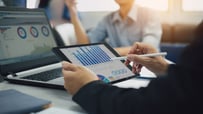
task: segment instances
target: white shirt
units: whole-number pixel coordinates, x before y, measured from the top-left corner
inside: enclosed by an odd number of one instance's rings
[[[113,47],[118,47],[129,46],[133,45],[134,42],[143,42],[148,43],[152,45],[157,48],[158,48],[160,43],[162,32],[161,24],[158,17],[155,12],[150,9],[145,8],[140,6],[134,5],[128,14],[128,18],[124,20],[122,20],[119,14],[119,11],[113,12],[108,15],[105,17],[103,19],[93,30],[88,33],[89,38],[91,43],[95,43],[99,42],[106,41]]]

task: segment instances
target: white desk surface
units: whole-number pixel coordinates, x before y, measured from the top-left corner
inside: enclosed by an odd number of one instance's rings
[[[36,87],[32,86],[24,85],[9,83],[7,81],[3,81],[5,82],[0,83],[0,90],[13,89],[14,89],[27,94],[40,98],[52,101],[53,107],[63,108],[62,109],[79,112],[84,112],[83,109],[81,109],[79,105],[78,105],[72,101],[72,96],[69,94],[64,90],[51,89],[51,88]],[[148,85],[149,81],[150,80],[136,79],[132,79],[125,81],[115,84],[116,86],[123,87],[131,87],[135,88],[144,87]],[[147,76],[152,77],[156,76],[151,72],[144,68],[145,69],[142,69],[141,75]]]

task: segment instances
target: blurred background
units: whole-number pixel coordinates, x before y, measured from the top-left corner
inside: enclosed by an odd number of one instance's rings
[[[147,7],[152,8],[158,11],[162,25],[163,35],[162,33],[161,46],[160,44],[161,51],[168,51],[166,58],[174,62],[176,62],[182,51],[184,47],[188,45],[194,38],[194,30],[198,24],[202,21],[203,17],[203,10],[202,3],[203,5],[203,0],[136,0],[136,3]],[[68,8],[64,4],[64,0],[0,0],[0,7],[14,7],[37,8],[44,8],[47,14],[49,19],[52,26],[65,43],[67,45],[75,44],[75,36],[73,28],[71,24],[70,19],[68,12]],[[83,25],[87,31],[93,27],[106,15],[110,12],[114,11],[118,9],[118,7],[114,0],[78,0],[77,2],[78,14],[80,18]]]

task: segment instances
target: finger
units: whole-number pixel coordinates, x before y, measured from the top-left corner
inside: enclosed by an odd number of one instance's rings
[[[135,73],[140,73],[141,69],[141,67],[142,65],[134,63],[133,66],[132,72],[133,71]]]
[[[132,47],[129,52],[129,54],[134,54],[138,51],[139,51],[138,45],[137,41]]]
[[[129,65],[130,63],[132,61],[127,59],[125,62],[125,65]],[[132,54],[142,54],[142,50],[141,52],[139,49],[134,53]]]
[[[145,60],[144,58],[146,57],[138,57],[140,56],[133,54],[131,54],[127,56],[127,59],[130,61],[132,61],[136,63],[136,64],[140,64],[144,65],[146,61]]]
[[[134,43],[134,44],[130,50],[128,54],[142,54],[142,50],[138,48],[140,48],[139,44],[140,46],[140,44],[141,43],[138,42]],[[128,60],[128,59],[125,61],[125,65],[129,65],[131,61]]]
[[[140,73],[141,71],[142,65],[140,63],[137,67],[137,73]]]
[[[125,61],[125,65],[129,65],[131,61],[127,60]]]
[[[132,70],[133,73],[136,73],[136,63],[133,63]]]

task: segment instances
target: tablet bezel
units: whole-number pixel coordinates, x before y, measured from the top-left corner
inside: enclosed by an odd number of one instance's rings
[[[103,45],[109,49],[116,57],[120,57],[120,56],[111,46],[106,43],[92,43],[88,44],[81,44],[75,45],[65,46],[55,47],[51,50],[62,60],[60,61],[67,61],[71,63],[73,62],[69,60],[63,53],[60,49],[68,48],[77,47],[87,46],[98,45]],[[127,77],[125,77],[121,79],[115,80],[108,83],[112,84],[116,83],[126,80],[139,76],[139,74],[134,74],[134,75]],[[127,67],[128,68],[131,70],[132,70],[132,68],[129,64]],[[121,62],[124,62],[124,60],[121,60]]]

